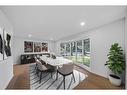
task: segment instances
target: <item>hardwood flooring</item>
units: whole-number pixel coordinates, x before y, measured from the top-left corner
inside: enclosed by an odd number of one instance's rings
[[[98,90],[103,89],[124,89],[124,86],[116,87],[110,84],[109,80],[105,78],[95,74],[91,73],[88,71],[78,66],[75,66],[75,69],[79,71],[88,75],[88,77],[73,89],[80,89],[78,90],[89,89],[100,89]],[[14,65],[14,76],[12,80],[10,82],[7,88],[5,89],[30,89],[30,85],[29,72],[29,64],[24,64],[26,65]]]
[[[13,69],[14,75],[14,76],[10,82],[7,88],[8,89],[30,89],[30,85],[29,72],[29,64],[25,64],[27,65],[14,65]]]
[[[110,83],[108,79],[100,76],[92,73],[80,67],[76,66],[75,68],[79,71],[88,75],[88,77],[77,86],[73,89],[80,89],[78,90],[85,89],[96,89],[94,90],[98,89],[101,90],[101,89],[105,90],[103,89],[125,89],[123,85],[119,87],[114,86]]]

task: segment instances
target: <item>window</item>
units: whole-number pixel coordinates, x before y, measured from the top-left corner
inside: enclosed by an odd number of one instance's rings
[[[86,39],[82,40],[71,42],[65,44],[65,43],[60,44],[61,50],[61,55],[67,58],[72,60],[73,62],[78,64],[82,64],[88,67],[90,67],[90,39]]]
[[[83,64],[89,67],[90,65],[90,41],[91,40],[87,39],[83,41],[84,43],[83,54],[84,52],[83,57]]]
[[[71,45],[71,58],[70,59],[74,62],[76,62],[76,42],[72,42]]]
[[[70,44],[71,43],[66,43],[66,58],[70,59],[71,52],[71,48],[69,47],[71,47]]]
[[[77,62],[82,63],[83,62],[82,53],[82,40],[78,41],[77,42],[77,54],[76,52],[77,56]]]
[[[61,55],[64,56],[65,56],[65,47],[64,43],[61,43],[60,46],[61,50],[59,51],[61,51]]]
[[[67,43],[66,46],[66,56],[69,56],[70,54],[70,43]]]

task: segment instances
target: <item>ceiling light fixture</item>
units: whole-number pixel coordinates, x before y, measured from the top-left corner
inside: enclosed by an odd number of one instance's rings
[[[80,25],[83,26],[85,25],[85,22],[81,22]]]

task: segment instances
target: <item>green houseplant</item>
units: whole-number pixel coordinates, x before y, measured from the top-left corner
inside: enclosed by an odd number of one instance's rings
[[[111,70],[113,74],[110,74],[109,77],[110,82],[114,85],[119,86],[121,85],[121,79],[119,75],[122,74],[122,73],[125,69],[125,59],[122,48],[120,47],[118,43],[115,43],[111,46],[109,54],[106,56],[108,56],[108,60],[105,65],[107,65],[110,70]]]

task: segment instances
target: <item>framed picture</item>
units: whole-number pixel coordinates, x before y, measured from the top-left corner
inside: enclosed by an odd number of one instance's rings
[[[34,42],[34,52],[41,52],[41,43],[39,42]]]
[[[6,32],[4,28],[3,33],[4,37],[3,35],[4,41],[3,40],[4,44],[3,42],[4,48],[3,46],[4,49],[4,59],[5,59],[12,55],[11,52],[11,36],[7,31]]]
[[[47,52],[48,50],[48,44],[46,43],[42,43],[42,52]]]
[[[33,52],[33,42],[28,41],[24,41],[24,50],[25,54],[27,52]]]
[[[3,49],[3,30],[4,29],[0,28],[0,61],[3,60],[3,52],[4,54]]]

